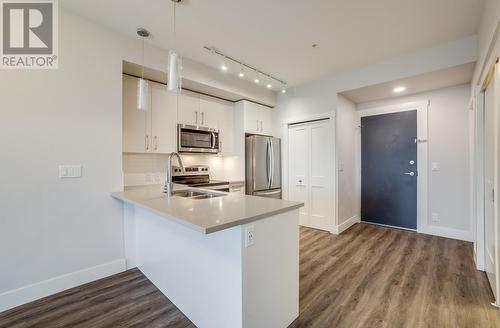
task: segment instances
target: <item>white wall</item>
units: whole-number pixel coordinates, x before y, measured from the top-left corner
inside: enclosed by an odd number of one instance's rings
[[[405,97],[396,98],[388,100],[358,104],[357,109],[360,110],[402,103],[431,100],[428,112],[428,158],[429,162],[428,187],[428,225],[433,229],[433,233],[466,240],[472,240],[472,219],[470,215],[470,209],[469,150],[469,116],[470,84],[466,84]],[[439,222],[432,222],[432,213],[439,214]],[[438,164],[439,171],[432,171],[432,163]]]
[[[350,219],[355,220],[359,217],[360,213],[359,177],[358,150],[359,122],[356,110],[356,105],[344,96],[338,94],[337,103],[336,130],[338,180],[338,208],[337,225],[341,225]]]
[[[122,206],[108,194],[112,190],[120,190],[122,183],[121,124],[121,74],[122,66],[119,40],[111,33],[74,16],[60,12],[60,55],[59,69],[51,71],[41,70],[32,71],[4,70],[0,75],[1,104],[0,119],[0,147],[2,151],[0,193],[1,210],[0,255],[2,266],[0,273],[0,309],[44,295],[45,288],[20,291],[15,295],[6,292],[84,269],[120,260],[124,258],[123,239]],[[83,175],[81,179],[58,179],[58,164],[83,164]],[[68,287],[66,279],[58,286]],[[96,270],[96,278],[103,271]]]
[[[108,196],[110,192],[122,189],[122,61],[141,63],[141,47],[137,39],[130,39],[63,10],[59,10],[59,69],[30,71],[5,70],[0,73],[0,146],[3,156],[0,165],[0,257],[2,264],[0,271],[0,311],[7,308],[122,270],[124,258],[122,204]],[[145,65],[162,71],[166,66],[166,51],[148,46]],[[58,179],[58,164],[83,164],[83,175],[81,179]],[[208,70],[203,70],[202,78],[218,87],[232,82],[226,79],[222,81],[215,74],[210,81]],[[196,80],[195,69],[186,67],[190,79]],[[257,92],[252,89],[249,94],[256,98]],[[263,100],[273,98],[263,93]],[[238,84],[239,92],[245,91]]]
[[[274,132],[277,137],[282,135],[282,122],[293,119],[299,121],[304,117],[320,113],[331,112],[336,110],[337,93],[362,87],[395,80],[437,70],[477,61],[477,37],[472,36],[466,38],[431,48],[422,50],[418,52],[369,66],[353,70],[331,77],[314,81],[292,88],[285,94],[278,95],[278,101],[273,116]]]
[[[164,184],[165,178],[168,155],[160,154],[140,154],[124,153],[123,158],[124,186],[133,186],[155,184]],[[214,155],[207,155],[198,154],[194,155],[181,155],[184,166],[197,165],[208,165],[210,168],[210,175],[211,179],[230,181],[244,181],[244,177],[239,176],[237,168],[232,163],[233,156],[225,157]],[[174,165],[178,164],[174,159]]]
[[[337,111],[337,96],[340,92],[395,80],[437,70],[477,61],[477,36],[472,36],[434,47],[365,67],[348,71],[338,75],[314,81],[289,89],[287,93],[278,95],[278,102],[273,114],[274,134],[278,137],[282,136],[282,126],[284,122],[291,120],[299,121],[312,115],[322,113],[328,113]],[[464,230],[458,230],[457,235],[463,235]],[[469,234],[463,238],[469,239]],[[466,127],[463,131],[467,131]]]
[[[483,9],[481,20],[478,32],[478,60],[475,71],[473,81],[473,86],[480,82],[479,81],[481,70],[485,62],[487,53],[494,34],[498,24],[500,20],[500,1],[496,0],[484,0],[484,4]]]

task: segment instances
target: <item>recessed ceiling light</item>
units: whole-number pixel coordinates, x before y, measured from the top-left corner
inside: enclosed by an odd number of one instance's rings
[[[280,91],[284,94],[287,92],[285,88],[284,88]]]
[[[237,75],[241,78],[243,78],[245,76],[243,72],[241,70],[240,73]]]
[[[258,84],[260,81],[258,78],[255,78],[254,81],[254,83]]]
[[[268,89],[272,88],[272,84],[267,84],[267,88],[270,88]]]
[[[406,90],[406,87],[404,87],[400,86],[402,87],[397,87],[393,89],[393,92],[398,93],[402,92]]]

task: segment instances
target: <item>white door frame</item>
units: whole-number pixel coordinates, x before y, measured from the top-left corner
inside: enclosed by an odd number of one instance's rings
[[[474,158],[471,181],[472,181],[472,197],[474,237],[474,247],[476,268],[481,271],[485,271],[485,260],[486,252],[484,226],[485,228],[484,193],[484,100],[483,85],[484,85],[491,67],[495,64],[496,58],[500,57],[500,21],[499,21],[489,46],[484,63],[480,70],[480,74],[477,83],[473,88],[473,93],[472,100],[474,112],[474,150],[472,154]]]
[[[335,136],[336,116],[334,112],[329,112],[312,115],[305,115],[283,121],[282,124],[282,188],[283,198],[287,199],[289,196],[290,181],[289,170],[290,163],[289,162],[289,155],[288,146],[289,148],[288,133],[289,125],[303,123],[320,120],[329,120],[332,136]],[[337,163],[336,140],[332,140],[332,143],[325,142],[325,147],[330,146],[333,157],[333,164],[330,170],[330,184],[332,192],[334,195],[333,205],[330,210],[330,215],[333,219],[329,231],[332,233],[336,233],[336,226],[338,225],[337,210],[338,197],[337,188]]]
[[[417,232],[438,235],[443,235],[437,230],[428,224],[428,108],[430,103],[428,99],[427,101],[409,102],[379,107],[365,109],[357,111],[359,118],[369,116],[416,110],[417,110],[417,166],[418,170],[417,183]],[[361,161],[361,141],[359,137],[358,144],[358,160]],[[360,169],[358,179],[361,184],[361,171]],[[358,163],[358,167],[361,167],[361,163]]]

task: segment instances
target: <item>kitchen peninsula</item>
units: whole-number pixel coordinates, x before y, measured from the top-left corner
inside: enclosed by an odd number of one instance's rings
[[[231,328],[246,327],[286,327],[297,318],[299,307],[299,208],[304,204],[295,202],[236,194],[229,194],[190,188],[180,185],[174,185],[174,196],[169,197],[163,193],[163,186],[152,186],[127,188],[124,192],[112,193],[113,197],[124,202],[126,268],[138,267],[197,327]]]

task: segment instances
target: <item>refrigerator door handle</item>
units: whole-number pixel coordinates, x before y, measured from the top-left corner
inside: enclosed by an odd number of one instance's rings
[[[272,141],[272,139],[269,139],[270,148],[271,160],[271,166],[270,164],[271,169],[270,182],[269,187],[270,189],[272,185],[274,180],[274,168],[275,170],[274,163],[274,147]]]
[[[267,140],[266,145],[266,170],[267,184],[267,188],[270,188],[270,176],[271,178],[270,164],[271,160],[270,159],[270,145],[269,140]]]

